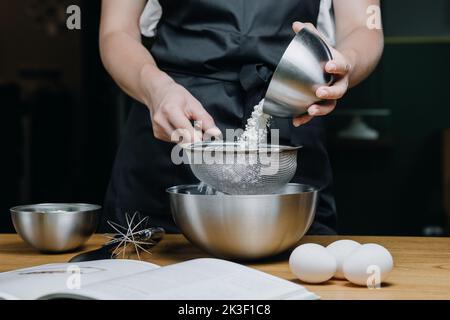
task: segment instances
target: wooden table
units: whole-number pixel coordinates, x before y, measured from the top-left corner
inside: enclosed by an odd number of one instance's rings
[[[450,299],[450,238],[375,237],[344,237],[364,243],[374,242],[385,246],[394,256],[395,267],[386,284],[381,289],[370,289],[357,287],[345,281],[332,280],[324,284],[318,285],[301,284],[326,299]],[[40,254],[28,246],[16,235],[0,235],[0,272],[42,264],[67,261],[75,253],[67,254]],[[208,255],[195,248],[180,235],[167,235],[165,239],[156,247],[152,249],[152,255],[142,256],[145,260],[160,265],[166,265],[194,258],[207,257]],[[260,270],[291,281],[301,283],[290,273],[288,265],[288,254],[249,265]],[[312,242],[326,245],[338,239],[338,237],[309,236],[304,238],[302,242]],[[107,239],[100,235],[95,235],[82,250],[88,250],[98,247]]]

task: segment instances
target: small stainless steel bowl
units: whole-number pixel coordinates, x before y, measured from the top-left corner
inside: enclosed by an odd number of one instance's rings
[[[330,85],[333,81],[333,76],[325,72],[325,64],[333,58],[330,50],[326,43],[317,35],[305,28],[304,28],[293,39],[283,55],[275,71],[268,88],[263,106],[264,113],[279,117],[287,118],[296,117],[307,113],[307,108],[320,100],[316,95],[316,90],[321,86],[325,86]]]
[[[99,219],[99,214],[101,207],[97,205],[68,203],[49,203],[47,204],[41,204],[18,206],[10,209],[12,221],[16,231],[22,238],[26,242],[33,247],[44,252],[61,252],[73,250],[79,247],[86,242],[95,231],[97,227]]]
[[[276,255],[288,249],[296,244],[308,230],[314,218],[318,191],[313,187],[297,184],[287,184],[278,194],[258,195],[209,195],[198,189],[198,185],[175,186],[167,190],[170,196],[171,211],[175,222],[187,239],[197,246],[214,255],[219,257],[242,260],[251,260]]]

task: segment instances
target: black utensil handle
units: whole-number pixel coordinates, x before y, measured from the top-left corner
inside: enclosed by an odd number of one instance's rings
[[[93,250],[79,254],[73,257],[69,260],[69,263],[77,262],[90,261],[96,260],[111,259],[115,258],[111,251],[118,245],[114,243],[110,244],[108,244],[101,247],[95,250]]]

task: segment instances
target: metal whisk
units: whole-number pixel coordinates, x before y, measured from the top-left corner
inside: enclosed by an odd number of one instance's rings
[[[111,239],[99,249],[80,254],[72,258],[69,262],[76,262],[105,259],[113,259],[122,255],[122,258],[125,258],[129,247],[133,247],[134,251],[140,261],[141,258],[140,253],[142,251],[151,254],[148,249],[161,241],[165,234],[165,229],[158,227],[147,227],[149,220],[148,216],[141,218],[137,212],[131,216],[127,213],[125,215],[127,226],[125,227],[113,221],[108,221],[108,225],[118,233],[104,236]]]

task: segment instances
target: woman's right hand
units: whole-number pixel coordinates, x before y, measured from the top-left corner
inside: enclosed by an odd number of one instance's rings
[[[222,133],[217,127],[213,119],[203,107],[201,103],[190,93],[166,74],[160,71],[156,72],[153,69],[146,73],[144,69],[142,73],[141,81],[145,94],[144,100],[150,112],[154,136],[158,139],[169,142],[182,143],[201,141],[203,136],[212,137],[219,137]],[[192,123],[193,120],[195,123],[195,129]]]

